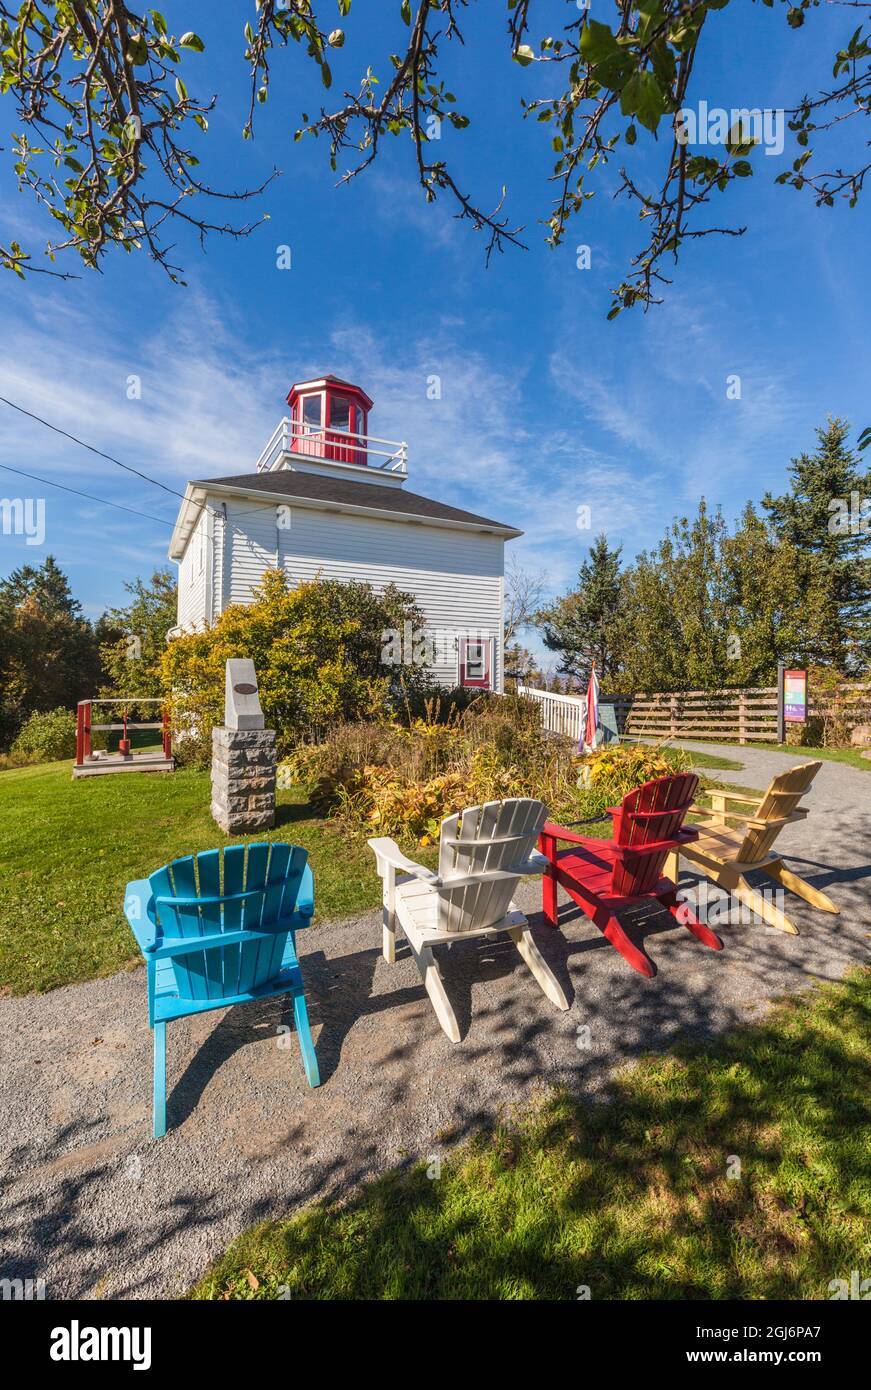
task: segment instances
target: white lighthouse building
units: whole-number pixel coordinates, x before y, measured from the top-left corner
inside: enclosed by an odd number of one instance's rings
[[[229,604],[249,602],[266,569],[281,569],[293,583],[320,577],[368,582],[378,590],[391,583],[415,597],[425,616],[429,635],[427,665],[442,686],[464,685],[502,690],[503,678],[504,541],[523,534],[516,528],[407,490],[407,444],[379,439],[368,434],[368,418],[373,402],[361,388],[331,376],[294,384],[287,397],[289,413],[281,420],[251,473],[189,482],[174,528],[168,556],[179,565],[178,632],[209,625]]]

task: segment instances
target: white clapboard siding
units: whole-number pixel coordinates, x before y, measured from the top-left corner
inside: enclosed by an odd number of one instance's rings
[[[378,590],[391,583],[416,597],[431,630],[491,635],[494,639],[494,686],[502,688],[503,541],[501,537],[426,523],[396,521],[294,505],[290,498],[290,528],[279,528],[276,503],[258,505],[250,499],[228,500],[215,496],[208,499],[214,511],[214,615],[230,603],[249,602],[266,569],[280,566],[294,583],[317,577],[368,582]],[[441,648],[444,658],[430,670],[440,683],[453,686],[457,679],[456,651]]]
[[[187,630],[202,625],[206,618],[207,606],[207,589],[211,578],[210,571],[212,563],[207,522],[207,514],[203,512],[191,536],[179,565],[178,588],[178,625]]]
[[[238,504],[227,502],[227,519],[222,526],[222,545],[216,559],[220,572],[220,605],[215,612],[219,612],[232,603],[249,603],[254,591],[259,584],[266,569],[277,567],[279,563],[276,512],[275,506],[258,508],[251,502]],[[228,531],[230,548],[226,550]]]

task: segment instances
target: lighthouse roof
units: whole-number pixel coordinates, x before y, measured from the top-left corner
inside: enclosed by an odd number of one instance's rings
[[[287,397],[289,403],[300,395],[308,391],[324,390],[328,387],[334,387],[353,393],[364,401],[367,410],[373,408],[373,401],[362,388],[332,374],[325,375],[301,382],[294,383],[291,387]]]

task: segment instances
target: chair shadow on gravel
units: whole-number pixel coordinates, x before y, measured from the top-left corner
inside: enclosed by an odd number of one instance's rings
[[[475,985],[493,983],[515,975],[531,1015],[540,1004],[542,1009],[557,1012],[519,955],[513,941],[504,933],[497,936],[466,938],[458,932],[456,941],[437,943],[433,948],[443,984],[460,1029],[461,1043],[449,1045],[453,1048],[461,1047],[465,1041],[477,1012],[471,993]],[[571,1008],[575,992],[567,968],[564,938],[540,925],[533,933],[535,943],[557,977]],[[420,999],[431,1012],[432,1006],[421,979],[415,967],[413,986],[401,991],[402,1001],[398,1001],[396,993],[372,998],[364,1012],[379,1012],[395,1007],[397,1003]],[[412,959],[410,947],[400,930],[396,939],[396,965]]]
[[[240,1049],[262,1040],[265,1034],[273,1034],[287,1067],[303,1069],[293,1016],[292,996],[280,995],[272,998],[235,1006],[215,1021],[214,1027],[180,1076],[172,1077],[172,1026],[168,1031],[169,1087],[167,1101],[169,1127],[180,1126],[196,1109],[207,1087],[230,1057]],[[354,964],[344,967],[344,959],[327,961],[322,950],[304,955],[302,963],[309,1020],[316,1037],[316,1048],[321,1084],[329,1080],[338,1064],[342,1039],[370,993],[376,953],[374,949],[346,959]],[[337,1018],[331,1001],[340,998],[353,1017],[346,1021]]]
[[[426,996],[422,985],[396,989],[385,995],[373,995],[373,979],[381,949],[375,947],[327,960],[323,951],[314,950],[301,957],[309,1019],[316,1041],[316,1051],[322,1085],[330,1080],[339,1065],[343,1044],[355,1022],[369,1014],[382,1014]],[[180,1076],[172,1077],[172,1027],[168,1032],[169,1079],[168,1120],[171,1127],[180,1126],[196,1109],[209,1085],[229,1058],[240,1049],[258,1042],[270,1032],[282,1046],[282,1060],[290,1069],[302,1067],[295,1031],[292,998],[287,995],[236,1006],[215,1020],[214,1027]]]
[[[829,886],[840,884],[854,884],[871,877],[871,864],[858,865],[847,868],[839,868],[784,851],[784,860],[788,868],[793,868],[813,886],[823,891]],[[808,873],[807,869],[815,869],[818,873]],[[761,874],[762,880],[767,877]]]

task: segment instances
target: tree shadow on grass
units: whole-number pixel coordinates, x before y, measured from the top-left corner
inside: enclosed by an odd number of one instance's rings
[[[316,818],[316,814],[310,804],[306,802],[277,802],[275,808],[275,826],[279,827],[283,825],[293,825],[303,822],[309,822]]]
[[[288,1221],[264,1226],[242,1237],[203,1281],[198,1297],[252,1297],[249,1269],[260,1282],[256,1297],[275,1297],[283,1284],[294,1298],[417,1299],[575,1299],[586,1287],[592,1298],[826,1298],[829,1282],[867,1264],[871,1187],[862,1130],[871,1120],[871,1066],[867,1054],[871,972],[859,969],[845,983],[782,1003],[763,1025],[733,1030],[712,1045],[684,1047],[623,1069],[594,1104],[558,1090],[514,1127],[491,1126],[442,1159],[439,1171],[420,1165],[368,1183],[349,1204],[319,1203]]]

